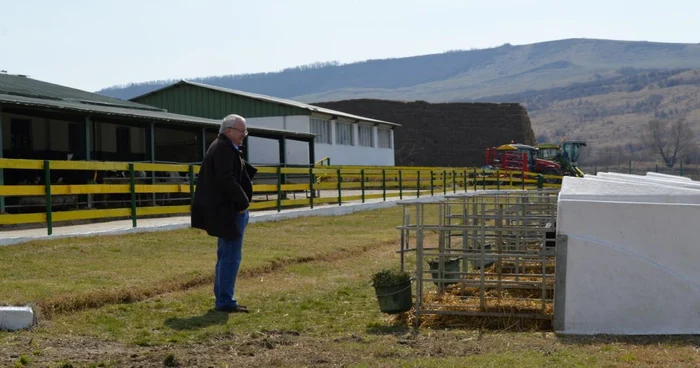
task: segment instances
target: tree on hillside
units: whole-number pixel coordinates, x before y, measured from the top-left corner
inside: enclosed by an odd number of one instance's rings
[[[690,124],[683,119],[671,123],[658,120],[652,120],[647,123],[646,129],[641,132],[641,140],[642,144],[654,153],[660,155],[665,164],[668,168],[672,168],[679,159],[692,152],[695,148],[695,137]]]

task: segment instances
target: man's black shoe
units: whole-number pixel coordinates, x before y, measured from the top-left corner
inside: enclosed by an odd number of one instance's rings
[[[245,306],[239,305],[235,306],[230,306],[218,308],[215,310],[220,311],[230,313],[249,313],[248,309]]]

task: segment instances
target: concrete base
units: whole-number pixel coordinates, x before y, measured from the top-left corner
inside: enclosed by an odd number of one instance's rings
[[[0,309],[0,330],[7,330],[11,331],[30,328],[34,322],[34,313],[31,307],[26,306],[22,307],[12,306],[2,306]]]

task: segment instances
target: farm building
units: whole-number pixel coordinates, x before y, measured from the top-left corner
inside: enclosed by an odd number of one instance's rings
[[[217,119],[204,118],[171,113],[164,109],[109,97],[41,81],[18,75],[0,74],[0,108],[2,157],[33,159],[66,159],[70,156],[74,160],[180,162],[185,163],[200,162],[208,146],[216,137],[221,119],[228,114],[223,112]],[[302,143],[313,158],[313,134],[266,128],[251,123],[249,127],[250,136],[281,140],[296,140]],[[311,158],[305,164],[313,163]]]
[[[214,119],[171,113],[164,109],[118,99],[33,79],[25,76],[0,73],[0,157],[11,158],[53,160],[89,160],[133,162],[166,162],[197,163],[201,161],[208,146],[217,136],[221,119],[231,111],[223,113]],[[250,137],[263,137],[277,145],[270,154],[276,158],[275,162],[285,162],[282,148],[287,141],[297,142],[306,155],[306,165],[314,162],[314,135],[307,132],[299,132],[261,127],[252,122],[248,128]],[[30,170],[0,169],[0,185],[45,183],[40,170]],[[66,184],[84,184],[93,176],[86,172],[65,174],[61,181]],[[4,198],[0,198],[0,212],[5,212]],[[59,178],[52,174],[51,182],[56,182]]]
[[[318,159],[329,158],[332,165],[373,165],[394,166],[394,130],[399,124],[373,119],[289,100],[186,81],[181,81],[160,89],[131,99],[131,101],[166,109],[171,112],[206,118],[218,118],[231,112],[235,112],[245,117],[251,125],[269,128],[315,133],[315,154]],[[269,164],[276,164],[278,159],[278,143],[263,137],[250,137],[249,142],[250,149],[249,160],[254,163]],[[301,164],[309,162],[308,152],[299,142],[289,142],[286,146],[286,164]]]

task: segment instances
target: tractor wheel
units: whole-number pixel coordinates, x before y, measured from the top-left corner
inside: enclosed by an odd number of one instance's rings
[[[541,173],[544,175],[552,175],[561,176],[563,175],[561,171],[556,169],[551,168],[547,168]],[[558,178],[544,178],[545,183],[550,184],[561,184],[562,180]]]

